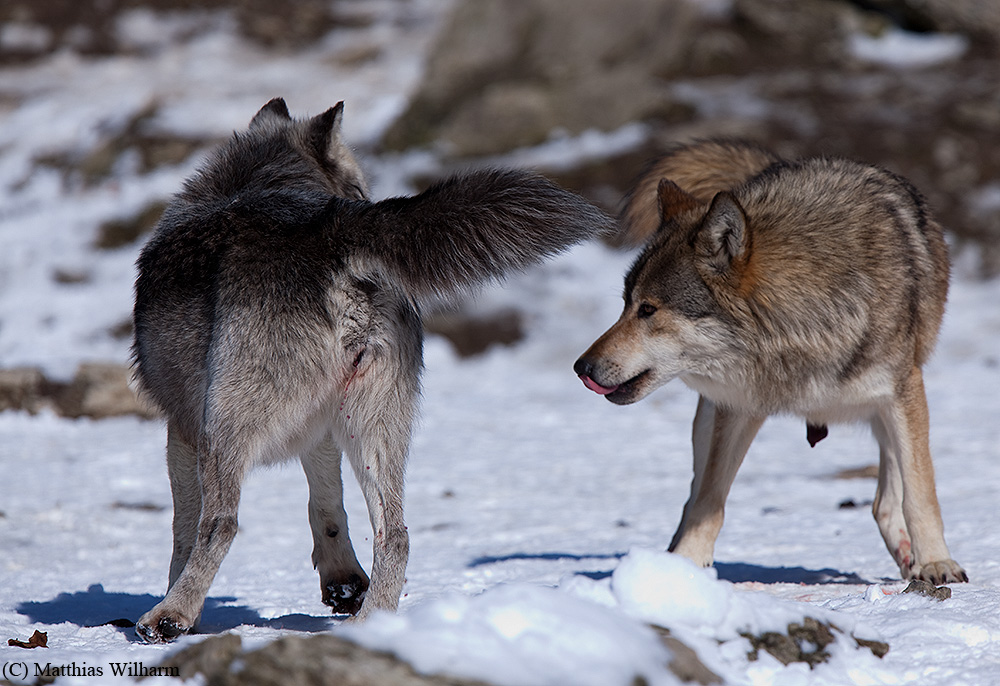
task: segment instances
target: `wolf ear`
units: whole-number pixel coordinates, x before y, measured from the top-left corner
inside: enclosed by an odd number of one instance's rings
[[[291,119],[290,114],[284,99],[280,98],[274,98],[264,105],[252,119],[249,125],[251,129],[261,124],[263,120],[267,118],[276,117],[287,120]]]
[[[734,260],[744,258],[748,248],[747,222],[745,213],[738,201],[728,192],[722,191],[715,196],[698,232],[695,245],[697,256],[715,273],[721,275],[728,272]]]
[[[308,122],[307,136],[310,145],[318,159],[327,157],[333,144],[339,140],[342,126],[344,103],[342,101],[321,114],[314,117]]]
[[[696,198],[682,189],[671,180],[665,178],[660,180],[657,191],[659,211],[661,223],[666,221],[679,214],[697,208],[700,204]]]

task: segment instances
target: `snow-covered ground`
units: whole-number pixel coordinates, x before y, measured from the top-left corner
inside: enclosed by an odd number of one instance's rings
[[[637,673],[653,684],[677,683],[665,666],[671,656],[647,622],[667,627],[729,684],[996,684],[1000,678],[1000,525],[996,504],[1000,495],[1000,282],[975,282],[960,253],[939,349],[926,371],[938,488],[951,552],[971,576],[944,602],[906,593],[869,512],[874,480],[833,478],[842,470],[875,464],[878,449],[862,428],[832,426],[829,438],[810,450],[801,421],[779,418],[765,424],[732,489],[714,570],[702,571],[663,551],[677,523],[690,481],[690,425],[696,397],[676,382],[635,406],[616,407],[586,391],[570,370],[574,359],[619,315],[621,277],[632,256],[588,244],[480,296],[483,310],[515,305],[527,312],[527,339],[464,361],[439,337],[427,340],[422,420],[414,440],[406,490],[411,556],[400,612],[359,626],[340,626],[320,603],[318,578],[311,567],[305,479],[296,464],[253,473],[244,491],[239,534],[208,596],[202,630],[238,632],[251,647],[288,633],[335,631],[369,646],[393,650],[421,670],[477,677],[499,684],[630,684]],[[153,97],[164,104],[158,126],[216,134],[242,125],[267,98],[283,93],[295,113],[314,113],[345,98],[347,134],[363,146],[392,118],[417,72],[393,71],[403,54],[419,54],[434,12],[374,29],[368,39],[382,42],[386,62],[361,76],[330,57],[346,47],[334,36],[305,59],[277,63],[234,39],[224,25],[173,51],[152,46],[135,56],[89,61],[62,54],[33,67],[0,71],[0,92],[21,96],[0,111],[0,366],[38,364],[55,376],[69,376],[81,360],[126,360],[128,344],[107,332],[129,316],[136,245],[109,251],[91,248],[99,221],[128,213],[176,188],[195,161],[142,176],[123,166],[116,177],[93,188],[65,185],[56,172],[33,168],[31,158],[51,150],[87,149],[97,130],[142,108]],[[5,679],[33,684],[37,665],[100,668],[111,684],[111,662],[137,661],[152,667],[177,646],[147,646],[109,620],[137,617],[163,596],[170,550],[170,498],[163,457],[164,425],[130,418],[97,421],[0,413],[0,649]],[[746,633],[781,629],[810,615],[842,629],[827,665],[782,665],[765,653],[751,663]],[[370,566],[370,532],[362,496],[348,477],[348,510],[361,563]],[[390,165],[434,165],[416,157],[367,159],[380,196],[402,191]],[[572,139],[510,158],[541,164],[572,149]],[[35,629],[48,632],[48,649],[7,648],[5,638],[28,639]],[[882,660],[849,639],[850,632],[891,646]],[[140,14],[128,29],[150,44],[159,35]],[[81,283],[58,283],[56,270],[86,274]],[[603,139],[608,146],[635,139],[631,129]],[[56,684],[97,684],[92,677],[62,676]],[[592,135],[578,145],[593,152]]]

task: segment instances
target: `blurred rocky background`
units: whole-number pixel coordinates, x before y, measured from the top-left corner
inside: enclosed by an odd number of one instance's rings
[[[711,1],[579,0],[570,6],[558,0],[483,1],[458,3],[430,58],[424,82],[408,110],[387,133],[383,144],[394,149],[433,144],[457,157],[490,155],[543,142],[556,130],[576,134],[591,128],[611,130],[637,120],[650,125],[649,141],[626,154],[561,172],[559,181],[582,190],[612,210],[645,161],[678,140],[721,135],[750,137],[788,156],[824,154],[848,156],[880,164],[907,176],[921,188],[958,241],[979,246],[981,275],[993,278],[1000,270],[1000,3],[977,0],[758,0]]]
[[[648,140],[626,153],[557,172],[558,179],[612,210],[644,162],[675,141],[714,135],[747,136],[790,156],[836,153],[881,164],[910,178],[927,194],[943,221],[959,241],[978,244],[982,276],[1000,274],[1000,3],[984,0],[574,0],[444,0],[446,19],[427,60],[424,76],[405,113],[386,131],[379,149],[397,151],[430,146],[447,161],[486,157],[593,129],[610,131],[636,121],[648,124]],[[138,8],[174,13],[231,12],[245,38],[282,52],[298,50],[335,29],[376,22],[379,2],[352,0],[99,0],[6,0],[0,8],[0,65],[22,64],[64,49],[95,57],[133,49],[116,30],[120,14]],[[125,150],[138,147],[147,166],[173,161],[213,141],[143,137],[141,112],[130,126],[114,133],[84,164],[93,175]],[[155,220],[155,212],[124,228],[127,239]]]
[[[411,57],[424,68],[400,116],[359,152],[368,159],[402,160],[417,150],[434,158],[434,173],[484,162],[519,160],[510,154],[557,142],[570,151],[589,133],[624,136],[630,143],[559,160],[539,156],[541,170],[612,212],[646,162],[675,142],[709,136],[739,136],[757,140],[785,156],[843,155],[877,163],[908,177],[927,195],[961,255],[980,278],[994,278],[1000,268],[1000,3],[988,0],[372,0],[5,0],[0,7],[0,113],[18,108],[26,93],[4,86],[5,75],[62,54],[84,60],[140,52],[145,48],[121,33],[121,18],[136,10],[187,18],[170,38],[181,42],[223,13],[247,43],[286,59],[329,37],[334,30],[369,29],[388,13],[398,17],[429,10],[438,17],[428,51]],[[45,152],[34,163],[61,170],[75,185],[101,184],[120,167],[124,156],[140,175],[196,157],[220,138],[217,130],[173,132],[167,127],[150,125],[158,113],[155,101],[112,126],[89,132],[85,149]],[[54,382],[25,369],[0,378],[0,407],[55,407],[72,417],[84,412],[91,377],[105,399],[128,396],[107,389],[112,371],[88,369],[72,382]],[[474,354],[493,344],[517,341],[521,327],[518,312],[502,307],[495,312],[457,311],[430,318],[428,328],[452,340],[460,354]],[[167,197],[157,197],[128,217],[116,217],[98,226],[95,248],[109,250],[139,243],[157,219]],[[368,66],[385,47],[361,42],[337,54],[340,66]],[[395,174],[416,191],[431,179],[427,165],[401,165]],[[51,278],[69,285],[88,279],[86,270],[63,269]],[[125,320],[110,334],[124,340],[132,334]],[[125,384],[128,370],[121,365],[117,383]]]

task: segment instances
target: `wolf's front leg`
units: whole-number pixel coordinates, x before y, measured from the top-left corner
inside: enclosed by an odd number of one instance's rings
[[[682,555],[703,566],[710,566],[713,562],[715,542],[723,524],[725,502],[740,465],[753,439],[766,417],[743,414],[721,407],[701,395],[693,426],[692,437],[694,457],[694,474],[690,496],[684,508],[682,519],[668,550]]]
[[[168,641],[192,630],[200,614],[209,588],[236,534],[238,526],[237,518],[242,480],[246,469],[235,460],[226,457],[225,452],[211,445],[200,457],[198,467],[198,473],[202,506],[194,545],[181,571],[163,600],[140,618],[136,625],[136,632],[147,641],[156,643]]]
[[[693,475],[689,498],[685,504],[680,522],[668,547],[668,551],[674,552],[687,530],[691,511],[701,487],[709,455],[715,418],[715,403],[700,395],[692,428],[693,464]],[[688,556],[699,565],[708,566],[712,564],[714,547],[714,538],[707,552],[702,551],[695,557]]]
[[[300,457],[309,485],[309,518],[314,544],[312,560],[319,573],[323,603],[331,607],[335,613],[355,615],[361,609],[369,584],[369,578],[358,562],[349,536],[347,516],[343,503],[343,489],[341,473],[341,452],[329,435],[318,445]]]

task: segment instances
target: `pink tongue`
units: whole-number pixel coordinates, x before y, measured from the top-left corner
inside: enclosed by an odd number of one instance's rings
[[[607,395],[617,390],[618,385],[611,387],[605,387],[599,384],[586,375],[578,375],[587,388],[601,395]]]

